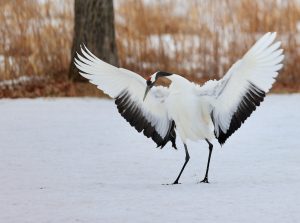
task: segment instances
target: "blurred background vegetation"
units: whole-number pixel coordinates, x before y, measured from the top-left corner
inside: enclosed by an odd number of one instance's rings
[[[285,51],[285,58],[284,65],[272,92],[300,92],[300,47],[300,5],[298,0],[239,0],[190,0],[186,1],[174,0],[161,0],[157,1],[143,0],[114,0],[116,39],[119,62],[121,66],[147,76],[159,70],[167,71],[183,75],[189,79],[200,83],[211,78],[220,78],[235,61],[242,56],[255,40],[268,31],[276,31]],[[100,95],[95,87],[82,83],[75,83],[68,78],[74,27],[74,0],[59,1],[55,0],[0,0],[0,97],[70,96],[95,95]]]

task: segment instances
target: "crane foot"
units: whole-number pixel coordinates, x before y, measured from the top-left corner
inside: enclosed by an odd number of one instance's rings
[[[199,182],[201,183],[209,183],[208,178],[206,177],[201,181]]]

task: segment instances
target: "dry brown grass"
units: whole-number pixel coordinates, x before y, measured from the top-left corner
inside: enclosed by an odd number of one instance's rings
[[[148,74],[154,72],[158,69],[171,71],[183,74],[194,80],[205,79],[213,77],[220,78],[226,71],[255,41],[259,37],[267,31],[278,31],[278,39],[282,40],[286,55],[284,68],[281,72],[278,86],[284,86],[299,90],[300,85],[299,48],[300,34],[300,6],[297,0],[281,1],[274,1],[246,0],[236,1],[232,0],[222,1],[215,0],[207,1],[189,0],[183,9],[178,11],[178,6],[183,2],[178,0],[163,1],[152,5],[144,4],[142,0],[121,0],[120,5],[117,9],[117,14],[122,22],[117,23],[118,42],[121,64],[141,73]],[[174,44],[173,55],[168,55],[169,50],[168,41]],[[156,36],[158,47],[153,46],[150,38]]]
[[[300,91],[300,66],[299,62],[300,20],[300,6],[298,0],[278,1],[243,0],[239,1],[229,0],[224,1],[212,0],[195,0],[183,1],[177,0],[151,1],[150,5],[141,0],[115,0],[117,41],[120,61],[122,66],[135,71],[143,75],[148,75],[158,70],[164,70],[185,75],[189,79],[201,82],[210,78],[220,78],[226,71],[253,43],[259,36],[268,31],[278,31],[278,39],[282,40],[286,56],[283,69],[274,88],[276,92]],[[69,66],[73,26],[73,0],[58,1],[54,0],[48,0],[43,4],[37,0],[0,0],[0,80],[16,79],[22,76],[36,76],[45,78],[40,80],[13,86],[0,86],[0,97],[39,96],[48,95],[53,96],[96,95],[94,91],[87,90],[81,85],[75,85],[66,79]]]
[[[45,4],[40,4],[38,0],[14,0],[4,1],[2,0],[0,6],[0,54],[4,57],[0,67],[0,79],[11,79],[23,76],[43,76],[56,77],[67,72],[70,59],[70,48],[72,33],[72,23],[73,19],[72,10],[72,6],[66,3],[71,1],[67,0],[64,4],[59,6],[52,1],[45,1]]]

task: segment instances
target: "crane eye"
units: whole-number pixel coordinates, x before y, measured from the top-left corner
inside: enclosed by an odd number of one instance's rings
[[[152,84],[151,79],[150,81],[150,77],[149,80],[148,78],[146,82],[148,86]]]

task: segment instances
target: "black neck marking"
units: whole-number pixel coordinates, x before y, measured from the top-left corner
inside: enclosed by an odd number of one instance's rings
[[[170,73],[162,71],[158,71],[156,74],[156,79],[155,77],[156,81],[158,78],[172,75],[171,73]]]

